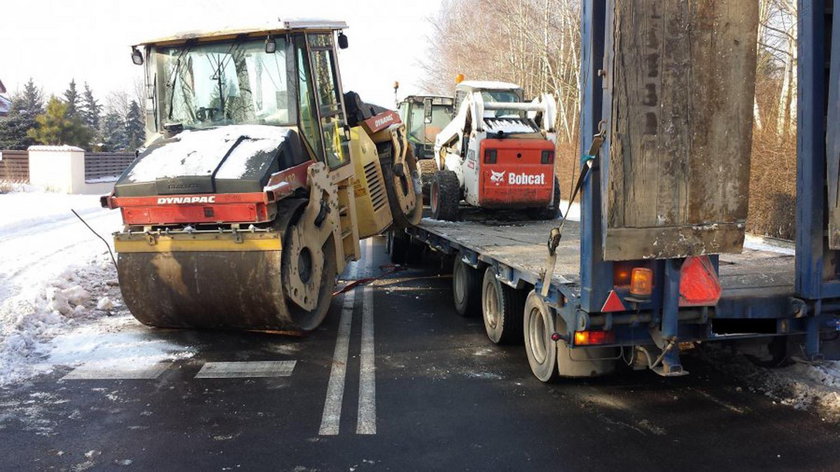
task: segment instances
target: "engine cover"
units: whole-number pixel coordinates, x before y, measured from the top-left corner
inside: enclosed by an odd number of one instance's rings
[[[120,177],[115,186],[115,197],[213,193],[236,193],[261,192],[273,173],[301,164],[309,159],[303,149],[297,132],[294,128],[259,125],[232,125],[202,130],[186,130],[170,138],[157,141],[142,152]]]

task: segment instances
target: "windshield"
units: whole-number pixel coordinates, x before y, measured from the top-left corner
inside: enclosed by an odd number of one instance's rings
[[[265,53],[265,40],[257,39],[187,46],[157,48],[152,55],[157,76],[160,121],[164,124],[179,124],[186,128],[204,128],[230,124],[292,125],[295,121],[295,102],[288,97],[285,41],[281,38],[274,38],[277,45],[275,53]]]
[[[413,104],[411,108],[410,127],[409,134],[417,142],[428,144],[433,144],[437,135],[452,119],[451,112],[451,106],[439,105],[432,105],[432,110],[431,123],[426,123],[423,104]]]
[[[502,91],[492,91],[484,90],[480,92],[485,103],[495,102],[514,103],[521,102],[519,95],[514,91],[510,91],[506,90]],[[485,117],[514,117],[523,118],[525,117],[525,113],[521,111],[508,109],[501,109],[497,110],[489,110],[485,111]]]

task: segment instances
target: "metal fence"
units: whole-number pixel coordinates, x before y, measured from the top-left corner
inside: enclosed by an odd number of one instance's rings
[[[29,183],[29,177],[28,152],[17,150],[0,150],[0,181],[22,182]]]
[[[121,175],[124,170],[132,163],[135,158],[135,153],[101,153],[85,153],[85,182],[98,182],[114,180]]]

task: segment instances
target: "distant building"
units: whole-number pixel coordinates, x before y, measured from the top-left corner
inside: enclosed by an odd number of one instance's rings
[[[8,114],[11,108],[11,101],[4,96],[0,95],[0,116],[4,116]],[[0,94],[6,93],[5,87],[0,80]]]

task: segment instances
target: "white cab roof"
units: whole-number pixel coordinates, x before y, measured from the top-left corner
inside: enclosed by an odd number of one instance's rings
[[[519,85],[511,83],[496,81],[465,80],[456,85],[459,87],[464,87],[477,89],[500,90],[516,90],[521,88]]]

